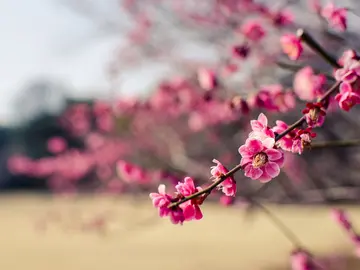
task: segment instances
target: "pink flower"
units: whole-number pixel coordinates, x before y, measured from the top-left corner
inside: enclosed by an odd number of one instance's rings
[[[249,134],[249,138],[254,138],[263,141],[270,148],[272,148],[271,144],[274,144],[274,140],[275,136],[274,132],[268,126],[268,120],[266,116],[262,113],[260,113],[257,120],[251,120],[250,122],[252,130],[253,131]]]
[[[248,21],[242,26],[241,31],[247,39],[248,39],[255,42],[259,41],[264,37],[266,33],[264,29],[261,24],[257,21]]]
[[[198,70],[197,74],[200,87],[208,91],[213,90],[217,85],[217,80],[215,72],[213,70],[204,68],[202,68]]]
[[[185,220],[185,218],[183,212],[179,207],[171,208],[168,207],[171,203],[173,199],[169,194],[166,194],[165,189],[165,185],[159,185],[158,192],[159,193],[150,193],[149,197],[153,200],[152,201],[154,207],[158,208],[160,217],[165,217],[169,216],[172,223],[175,224],[182,224]]]
[[[349,111],[354,105],[359,104],[360,104],[360,94],[357,92],[352,91],[352,86],[348,83],[347,82],[343,82],[342,84],[341,82],[339,89],[339,93],[335,96],[335,100],[338,101],[340,108],[346,111]]]
[[[331,27],[337,30],[341,31],[345,31],[347,27],[347,9],[345,8],[339,8],[335,7],[334,3],[329,3],[322,9],[321,14],[328,22]]]
[[[345,58],[343,59],[344,63],[343,67],[336,70],[334,75],[336,80],[339,81],[344,81],[350,83],[351,83],[355,82],[360,74],[360,62],[351,58]]]
[[[308,66],[301,69],[296,73],[294,78],[293,85],[294,91],[298,97],[302,100],[308,101],[312,101],[318,97],[323,93],[323,87],[326,81],[326,77],[323,75],[315,75],[312,68]]]
[[[280,39],[280,44],[284,53],[288,55],[288,57],[292,60],[298,60],[303,50],[302,43],[301,45],[301,41],[296,35],[292,34],[284,34]]]
[[[219,188],[221,188],[221,189],[226,196],[235,196],[236,192],[236,182],[233,177],[234,176],[230,176],[220,184]],[[213,162],[216,163],[216,166],[212,166],[211,169],[211,175],[215,178],[219,178],[224,175],[228,173],[228,169],[224,166],[217,160],[213,158]]]
[[[302,111],[306,118],[306,121],[309,127],[313,128],[322,126],[325,120],[326,111],[321,103],[307,103],[306,106],[306,108]]]
[[[262,182],[267,182],[279,175],[280,169],[283,165],[284,161],[284,157],[283,153],[279,150],[272,148],[274,146],[275,140],[270,138],[264,141],[258,140],[259,139],[248,138],[245,143],[239,148],[239,152],[242,157],[240,164],[244,166],[245,176],[246,176],[254,180],[258,180]],[[268,143],[272,140],[272,143]]]
[[[338,63],[342,66],[346,65],[344,64],[350,61],[351,60],[359,60],[359,57],[354,50],[350,49],[345,51],[344,51],[341,57],[338,59]]]
[[[293,145],[291,151],[291,152],[301,154],[305,150],[303,149],[310,148],[311,146],[311,141],[313,140],[311,139],[316,137],[316,133],[313,133],[310,127],[309,128],[303,129],[298,129],[296,130],[296,134],[293,139]]]
[[[184,203],[179,206],[183,210],[183,214],[186,221],[189,221],[194,219],[197,220],[201,219],[203,216],[200,208],[199,205],[201,205],[204,199],[205,198],[200,196],[200,197],[195,198]],[[191,195],[202,190],[200,187],[195,187],[194,180],[190,177],[185,177],[183,182],[179,182],[175,187],[177,191],[181,196],[186,197]]]
[[[277,143],[280,147],[282,149],[286,151],[292,151],[293,144],[293,140],[295,136],[295,134],[294,130],[288,133],[280,139]],[[280,134],[285,131],[288,127],[288,125],[284,122],[280,120],[277,120],[276,122],[276,126],[271,129],[278,134]]]

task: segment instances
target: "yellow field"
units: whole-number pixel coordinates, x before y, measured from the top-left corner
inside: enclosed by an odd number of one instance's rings
[[[19,195],[0,197],[0,270],[135,270],[140,269],[195,270],[233,270],[274,270],[288,269],[288,254],[291,249],[291,243],[260,213],[255,215],[253,220],[243,221],[243,210],[224,208],[213,205],[204,205],[204,220],[179,226],[171,225],[168,221],[157,218],[149,200],[135,203],[132,199],[112,199],[100,198],[54,199],[44,196],[32,196]],[[349,255],[353,253],[352,247],[338,226],[331,221],[328,209],[324,207],[268,207],[285,223],[317,254],[325,254],[340,253]],[[108,210],[112,211],[107,232],[101,233],[93,230],[81,231],[79,227],[83,220],[89,220],[97,214]],[[57,215],[59,220],[49,224],[45,230],[41,221],[50,212],[52,216]],[[360,213],[358,208],[351,208],[350,212],[360,228]],[[351,259],[352,266],[340,269],[360,269],[360,263],[356,265],[356,260]]]

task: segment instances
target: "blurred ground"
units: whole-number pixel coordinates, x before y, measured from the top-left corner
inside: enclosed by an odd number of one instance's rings
[[[70,198],[54,199],[47,196],[19,195],[3,195],[0,199],[0,269],[18,270],[22,269],[33,270],[110,270],[114,269],[123,270],[150,269],[189,270],[202,269],[213,270],[218,269],[263,270],[288,269],[288,255],[292,246],[262,214],[256,214],[252,220],[244,221],[242,210],[225,208],[213,205],[204,205],[204,220],[179,226],[172,225],[166,220],[158,219],[148,200],[134,203],[133,199],[83,198]],[[296,232],[306,245],[318,254],[329,255],[336,253],[351,255],[354,251],[339,227],[330,220],[328,208],[308,206],[295,207],[291,206],[268,206],[279,218]],[[91,220],[94,216],[107,211],[110,216],[108,231],[103,234],[93,231],[78,231],[82,220]],[[359,208],[349,207],[349,212],[360,228],[360,217]],[[46,214],[54,221],[45,228],[42,221]],[[339,269],[360,269],[360,265],[352,261],[353,266]]]

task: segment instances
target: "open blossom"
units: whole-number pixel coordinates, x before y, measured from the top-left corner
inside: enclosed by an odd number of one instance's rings
[[[303,49],[300,38],[293,34],[285,34],[280,38],[280,42],[283,52],[288,55],[288,56],[291,60],[295,60],[299,59],[300,56],[303,51]]]
[[[226,196],[235,196],[236,192],[236,182],[233,177],[234,176],[229,176],[227,179],[222,182],[219,186],[223,192]],[[219,162],[218,160],[214,159],[213,162],[216,163],[216,166],[212,166],[211,169],[211,175],[216,178],[218,178],[227,173],[228,173],[228,169]]]
[[[240,165],[244,166],[245,176],[246,176],[254,180],[258,180],[262,182],[267,182],[279,175],[280,169],[283,165],[284,161],[284,156],[282,151],[274,148],[275,140],[271,138],[266,139],[262,141],[258,139],[248,138],[245,143],[239,148],[239,152],[242,157]]]
[[[257,21],[249,21],[242,25],[241,31],[247,39],[248,39],[255,42],[259,41],[264,37],[266,33],[262,25]]]
[[[322,126],[325,120],[326,111],[321,103],[307,103],[306,106],[306,108],[302,111],[305,115],[306,121],[309,127],[313,128]]]
[[[351,83],[355,82],[358,78],[360,74],[360,62],[352,58],[345,58],[343,67],[336,70],[334,76],[337,81],[341,81]]]
[[[322,9],[321,14],[328,22],[331,27],[337,30],[341,31],[345,31],[347,27],[347,9],[345,8],[338,8],[333,4],[335,3],[330,2]]]
[[[311,146],[311,144],[312,138],[316,138],[316,133],[312,132],[311,128],[302,129],[296,128],[295,128],[280,139],[277,143],[278,146],[285,151],[288,151],[293,153],[302,154],[303,150]],[[287,130],[288,126],[285,122],[278,120],[276,122],[276,126],[271,129],[278,134],[280,134],[286,130]]]
[[[296,131],[292,130],[280,139],[277,143],[278,146],[280,146],[280,148],[286,151],[292,151],[294,137],[296,136]],[[276,122],[276,126],[272,128],[272,131],[278,133],[276,134],[280,134],[286,130],[287,130],[288,126],[286,123],[280,120],[277,120]]]
[[[183,214],[182,209],[178,207],[174,208],[170,208],[168,207],[171,203],[173,199],[169,194],[166,194],[165,189],[165,185],[159,185],[158,189],[158,193],[150,193],[149,197],[153,200],[152,201],[154,207],[158,208],[160,218],[161,217],[165,217],[169,216],[172,223],[175,224],[182,224],[185,220],[185,218]]]
[[[275,134],[274,133],[268,125],[268,120],[266,116],[262,113],[260,113],[257,120],[251,120],[250,122],[252,130],[253,131],[249,134],[249,138],[254,138],[266,142],[264,143],[271,146],[268,147],[272,148],[271,144],[274,143]]]
[[[335,96],[335,100],[339,103],[340,108],[346,111],[349,111],[354,105],[359,104],[360,104],[360,91],[353,91],[352,87],[349,83],[345,82],[343,82],[342,84],[341,82],[339,89],[339,93]]]
[[[180,206],[183,211],[185,221],[189,221],[194,219],[198,220],[202,218],[203,216],[201,210],[199,206],[203,202],[203,198],[202,197],[198,197],[181,204]],[[201,191],[201,187],[195,187],[193,179],[189,177],[185,177],[183,182],[179,182],[175,187],[178,193],[183,197],[189,196],[199,191]]]
[[[197,220],[201,219],[203,216],[199,205],[201,205],[205,197],[201,196],[196,197],[181,204],[179,206],[169,207],[171,203],[174,203],[180,200],[197,192],[201,191],[201,187],[195,187],[193,179],[189,177],[185,177],[183,182],[179,182],[175,187],[177,191],[173,196],[165,192],[165,185],[160,185],[158,189],[158,193],[150,193],[150,197],[152,200],[154,207],[158,208],[160,218],[161,217],[169,217],[173,224],[182,224],[184,221]]]
[[[309,66],[308,66],[301,69],[296,73],[294,78],[293,85],[294,91],[298,97],[302,100],[308,101],[312,101],[320,96],[323,92],[323,87],[326,81],[326,77],[322,74],[318,75],[314,74],[313,69]]]

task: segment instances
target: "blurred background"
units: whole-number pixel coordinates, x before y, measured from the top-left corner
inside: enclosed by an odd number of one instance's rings
[[[0,266],[4,269],[116,269],[155,269],[161,267],[175,269],[206,267],[210,269],[289,269],[289,255],[293,248],[272,223],[251,205],[250,200],[262,200],[299,236],[310,249],[326,261],[329,269],[359,269],[352,247],[343,236],[341,230],[330,219],[329,209],[335,205],[346,205],[356,222],[360,220],[357,205],[360,199],[359,158],[358,148],[322,148],[305,151],[301,156],[289,154],[280,176],[266,186],[237,174],[238,192],[235,199],[224,198],[218,191],[204,207],[204,220],[178,228],[159,218],[147,196],[164,182],[170,191],[186,176],[192,176],[200,187],[208,184],[214,157],[230,169],[240,162],[238,151],[249,133],[249,122],[263,112],[269,117],[269,125],[280,119],[290,124],[298,119],[306,103],[293,89],[293,78],[304,67],[310,65],[316,75],[320,69],[326,78],[320,88],[325,91],[335,81],[331,76],[333,68],[307,48],[299,61],[293,62],[280,51],[279,36],[304,28],[335,57],[340,57],[346,49],[359,50],[359,1],[335,1],[336,5],[349,8],[347,32],[340,32],[330,28],[319,11],[328,1],[174,0],[34,0],[30,1],[0,0],[0,7],[0,188],[0,239],[4,246],[0,250]],[[317,142],[359,139],[358,107],[346,114],[331,102],[325,126],[318,130]],[[313,83],[310,79],[303,78],[304,86]]]

